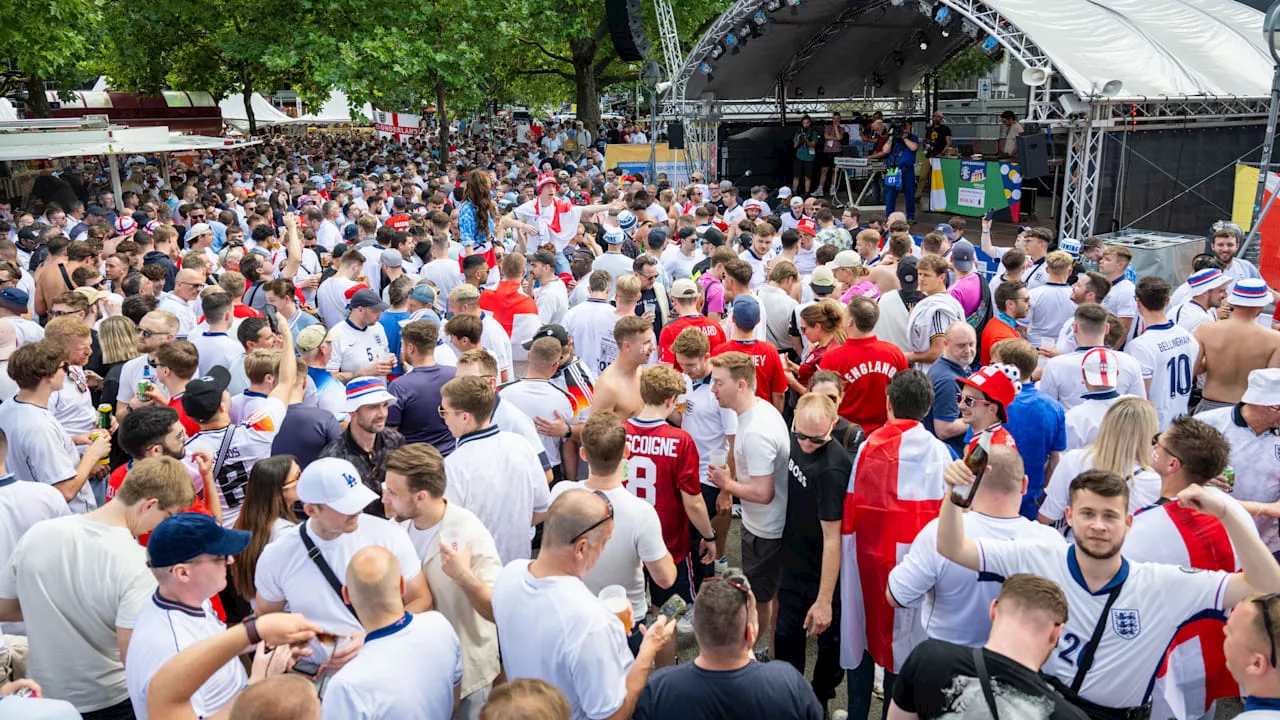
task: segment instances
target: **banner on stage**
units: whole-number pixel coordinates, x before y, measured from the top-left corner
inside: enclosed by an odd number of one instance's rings
[[[963,160],[955,158],[935,158],[930,160],[931,183],[930,206],[934,212],[953,212],[960,215],[981,216],[989,209],[998,210],[1008,209],[1013,222],[1020,221],[1021,179],[1017,164],[1008,162]]]
[[[608,144],[605,153],[605,166],[609,168],[619,167],[624,173],[631,174],[637,173],[647,175],[649,171],[650,145],[638,145]],[[665,173],[672,187],[682,187],[688,184],[688,171],[685,164],[684,150],[670,150],[666,144],[657,144],[655,153],[656,163],[656,172],[660,174]],[[654,179],[646,177],[648,183]]]

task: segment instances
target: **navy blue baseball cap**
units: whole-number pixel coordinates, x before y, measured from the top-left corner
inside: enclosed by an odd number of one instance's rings
[[[735,326],[745,329],[753,329],[760,323],[761,311],[757,298],[747,295],[735,299],[732,308],[732,316]]]
[[[251,533],[243,530],[231,530],[224,528],[211,516],[194,512],[183,512],[165,519],[152,531],[147,548],[150,568],[169,567],[189,561],[203,554],[219,556],[234,556],[244,551],[250,541]]]
[[[28,305],[29,297],[26,291],[16,287],[9,287],[0,291],[0,302],[12,309],[21,309],[24,313]]]

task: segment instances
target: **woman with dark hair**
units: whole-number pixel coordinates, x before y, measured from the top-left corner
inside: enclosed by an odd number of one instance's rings
[[[264,548],[284,531],[298,522],[292,506],[298,501],[296,487],[301,470],[292,455],[273,455],[253,465],[245,491],[245,499],[234,529],[249,531],[252,536],[248,545],[230,568],[235,591],[243,598],[252,599],[257,595],[254,580],[257,562]]]
[[[494,237],[498,210],[491,197],[492,186],[488,173],[481,169],[474,169],[468,174],[462,194],[463,202],[459,208],[458,222],[461,233],[460,241],[466,253],[483,252],[488,248]]]

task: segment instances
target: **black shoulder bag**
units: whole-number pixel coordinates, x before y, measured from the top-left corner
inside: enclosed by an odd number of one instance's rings
[[[975,666],[981,686],[992,720],[999,720],[999,715],[990,677],[985,664],[984,650],[980,647],[972,649]]]
[[[303,522],[299,527],[299,534],[302,541],[307,550],[308,556],[314,563],[343,604],[358,621],[358,617],[353,607],[343,599],[342,585],[320,551],[309,536],[306,529],[308,522]]]

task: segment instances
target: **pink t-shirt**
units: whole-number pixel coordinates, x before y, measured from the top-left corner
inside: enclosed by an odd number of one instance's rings
[[[698,278],[704,294],[703,313],[718,313],[723,314],[725,309],[725,301],[723,285],[711,272],[705,272]]]
[[[975,273],[968,276],[957,279],[948,291],[951,296],[959,302],[967,316],[975,312],[981,302],[981,291],[980,284],[983,280]]]
[[[855,296],[863,296],[874,300],[879,298],[881,294],[877,286],[869,280],[862,280],[855,284],[845,291],[841,298],[841,302],[846,304]]]

